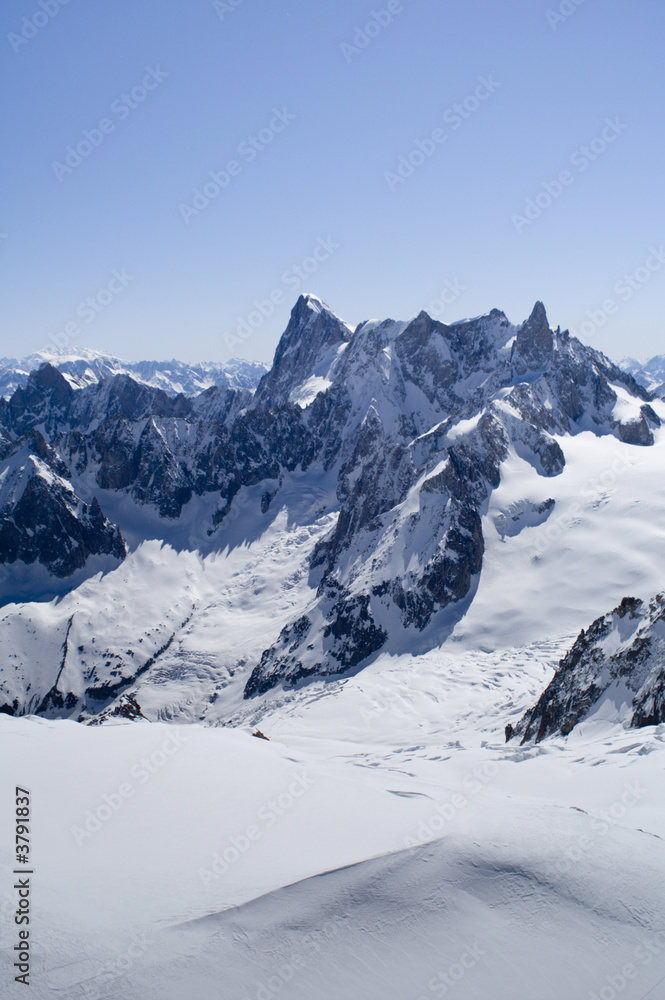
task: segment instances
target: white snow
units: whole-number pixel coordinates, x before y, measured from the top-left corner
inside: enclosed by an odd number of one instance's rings
[[[453,639],[471,646],[481,641],[500,649],[558,634],[563,620],[574,633],[618,605],[624,595],[647,599],[663,589],[663,566],[665,562],[665,482],[661,471],[665,462],[665,430],[655,431],[655,446],[642,448],[627,445],[610,436],[597,437],[587,430],[573,437],[557,438],[566,456],[566,466],[560,475],[546,479],[513,452],[502,466],[500,487],[493,492],[483,524],[486,546],[478,591],[469,612],[456,628]],[[553,497],[556,505],[547,519],[510,537],[498,534],[493,521],[513,504],[519,504],[527,498],[536,504]],[[665,416],[664,404],[654,403],[660,415]]]
[[[612,413],[612,418],[623,423],[640,420],[641,416],[640,410],[643,404],[642,401],[631,395],[623,386],[612,383],[610,383],[613,390],[617,396],[617,400],[613,408]]]
[[[303,383],[292,390],[289,396],[289,401],[296,404],[305,410],[314,400],[319,392],[325,392],[333,383],[336,368],[339,360],[348,346],[347,341],[334,346],[323,355],[311,376]]]
[[[440,996],[445,975],[455,979],[454,995],[466,1000],[586,997],[631,961],[636,975],[622,995],[631,1000],[646,997],[662,975],[664,903],[661,889],[665,852],[665,819],[661,791],[665,727],[629,733],[606,722],[589,724],[578,736],[529,750],[515,749],[477,723],[475,709],[497,695],[538,686],[540,673],[527,651],[497,671],[490,658],[469,660],[451,711],[444,695],[454,677],[432,657],[423,677],[398,668],[364,673],[322,696],[311,691],[267,712],[260,725],[272,741],[253,739],[247,731],[143,723],[87,729],[74,723],[0,717],[0,745],[17,766],[3,772],[3,799],[10,802],[17,781],[33,795],[32,996],[113,996],[130,1000],[287,997],[291,1000],[337,1000],[342,996],[387,1000]],[[2,982],[11,983],[11,949],[16,940],[11,883],[7,881],[0,911]],[[0,853],[5,870],[12,866],[10,812],[4,808],[0,825]],[[494,693],[484,686],[494,674]]]
[[[480,413],[472,418],[460,420],[449,429],[446,435],[446,444],[452,444],[461,438],[470,434],[476,429],[481,418],[482,414]]]

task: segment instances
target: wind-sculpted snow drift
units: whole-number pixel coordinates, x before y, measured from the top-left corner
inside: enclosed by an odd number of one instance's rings
[[[515,454],[545,480],[559,476],[566,466],[565,439],[584,430],[637,446],[650,446],[660,422],[647,391],[608,359],[562,331],[551,331],[541,302],[522,326],[513,326],[501,311],[446,326],[422,312],[410,322],[368,321],[352,330],[318,299],[304,295],[296,303],[270,369],[254,391],[214,386],[194,397],[173,396],[121,374],[75,389],[53,366],[42,366],[7,400],[0,400],[0,559],[10,574],[4,584],[5,602],[21,596],[10,581],[41,566],[31,599],[50,597],[52,578],[99,568],[89,554],[122,561],[127,537],[132,550],[154,536],[204,556],[249,544],[285,507],[296,520],[293,486],[313,498],[300,518],[299,546],[307,547],[307,582],[275,612],[272,636],[257,650],[252,636],[231,672],[244,674],[246,698],[308,677],[333,675],[366,665],[378,652],[403,643],[424,647],[447,609],[458,616],[473,598],[483,566],[485,543],[482,520],[508,457]],[[160,612],[159,640],[128,653],[123,640],[90,663],[91,647],[82,637],[67,646],[59,673],[34,682],[29,698],[19,684],[3,684],[6,711],[42,710],[85,718],[117,709],[121,698],[146,683],[163,648],[197,611],[181,594]],[[538,523],[555,514],[555,500],[525,497],[519,508],[523,524]],[[19,604],[4,617],[6,629],[23,613]],[[507,535],[516,516],[503,515]],[[210,668],[210,698],[218,688]]]

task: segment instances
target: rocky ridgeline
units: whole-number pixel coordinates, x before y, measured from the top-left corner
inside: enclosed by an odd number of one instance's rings
[[[295,306],[270,370],[254,391],[215,385],[195,396],[172,395],[122,374],[76,389],[51,365],[42,366],[8,400],[0,399],[0,458],[14,485],[0,494],[0,561],[38,561],[52,573],[65,576],[96,550],[122,558],[125,548],[118,528],[108,522],[96,500],[87,505],[76,493],[76,484],[127,497],[173,523],[193,496],[215,496],[215,506],[202,532],[222,538],[235,497],[243,487],[266,483],[258,518],[269,512],[284,474],[297,469],[335,477],[339,515],[332,531],[314,548],[310,573],[317,589],[310,608],[286,627],[250,673],[246,696],[317,674],[335,674],[363,664],[386,645],[392,628],[424,630],[438,611],[470,597],[482,567],[484,545],[481,516],[511,446],[544,477],[558,476],[566,462],[560,439],[582,427],[648,447],[659,420],[649,404],[649,393],[608,359],[563,332],[550,330],[543,304],[537,303],[528,321],[515,328],[501,311],[447,326],[422,313],[408,323],[367,321],[352,330],[318,299],[303,295]],[[614,417],[619,392],[630,420]]]
[[[29,455],[20,470],[20,477],[24,480],[19,497],[13,505],[4,504],[0,522],[0,551],[4,563],[13,563],[17,560],[29,565],[39,560],[57,578],[66,578],[83,568],[90,556],[105,555],[121,561],[126,555],[126,548],[120,530],[105,517],[96,498],[89,505],[78,499],[65,480],[53,474],[46,464]]]
[[[561,661],[554,677],[533,709],[526,713],[514,729],[510,724],[506,730],[506,739],[521,738],[521,742],[540,741],[548,736],[569,734],[576,725],[594,715],[616,721],[622,721],[635,728],[665,722],[665,595],[659,594],[647,604],[636,598],[625,597],[616,609],[595,621],[586,631],[582,631],[568,653]]]

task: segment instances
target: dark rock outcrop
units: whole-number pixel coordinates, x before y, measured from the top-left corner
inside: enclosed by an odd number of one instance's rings
[[[552,735],[567,735],[578,724],[598,710],[601,702],[606,702],[609,710],[606,714],[633,727],[640,727],[665,722],[665,595],[656,595],[647,605],[637,598],[625,597],[612,612],[596,620],[586,631],[582,631],[568,653],[560,662],[556,674],[532,710],[526,713],[514,728],[511,724],[508,739],[520,737],[522,743],[541,740]]]
[[[121,561],[126,555],[125,544],[119,529],[106,519],[96,498],[88,505],[79,500],[65,481],[53,475],[45,474],[45,467],[28,458],[26,465],[22,470],[24,482],[19,498],[12,504],[5,504],[0,511],[0,562],[10,565],[18,559],[27,564],[38,562],[56,577],[65,578],[84,566],[90,555],[106,555]]]

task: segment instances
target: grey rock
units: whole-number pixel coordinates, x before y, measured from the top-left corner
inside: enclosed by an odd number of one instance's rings
[[[88,505],[82,502],[63,480],[53,476],[49,482],[30,458],[22,472],[27,479],[19,498],[11,505],[4,505],[0,511],[0,563],[11,565],[17,560],[30,564],[38,562],[57,578],[64,578],[82,568],[90,555],[108,555],[120,561],[126,556],[126,548],[120,530],[106,519],[96,498]]]
[[[520,737],[522,743],[532,741],[539,742],[548,736],[569,734],[576,725],[584,720],[595,710],[602,699],[615,697],[620,703],[627,696],[631,698],[632,706],[626,721],[632,727],[655,725],[665,721],[665,595],[656,595],[647,605],[637,598],[625,597],[612,612],[595,620],[586,631],[582,631],[566,656],[560,660],[556,674],[534,707],[511,730],[510,739]]]

